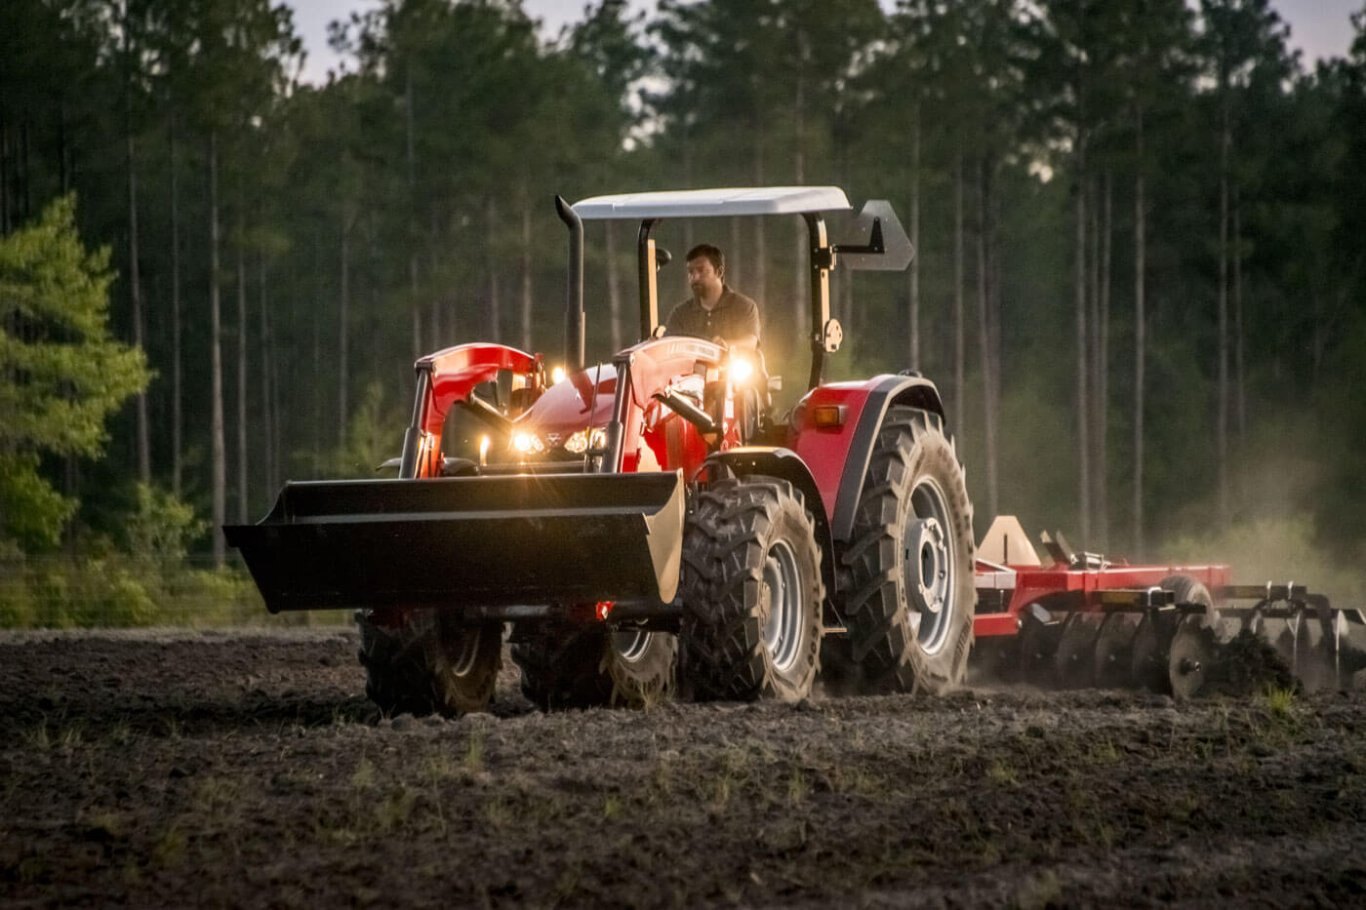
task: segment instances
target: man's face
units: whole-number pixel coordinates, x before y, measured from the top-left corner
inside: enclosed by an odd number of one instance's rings
[[[696,299],[702,299],[719,293],[722,287],[722,279],[709,258],[702,256],[686,262],[687,275],[691,291]]]

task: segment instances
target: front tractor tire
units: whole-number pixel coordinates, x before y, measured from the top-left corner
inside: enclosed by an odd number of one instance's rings
[[[685,545],[683,639],[684,665],[695,699],[752,700],[763,697],[795,702],[809,696],[819,667],[824,589],[814,523],[800,492],[785,480],[757,475],[721,481],[698,493]]]
[[[852,657],[861,667],[864,687],[869,691],[942,693],[963,682],[972,641],[975,602],[972,509],[961,464],[938,414],[903,406],[890,407],[875,442],[860,494],[850,544],[843,558],[849,584],[844,602]]]
[[[615,631],[596,625],[580,627],[551,627],[533,630],[513,642],[512,655],[521,671],[523,696],[543,710],[597,707],[611,705],[634,708],[650,707],[674,693],[678,636],[669,632],[634,629]]]
[[[366,694],[387,717],[400,714],[457,716],[486,709],[492,697],[501,660],[503,626],[496,622],[462,626],[455,614],[433,610],[417,610],[396,614],[365,610],[357,613],[360,636],[359,660],[367,672]]]

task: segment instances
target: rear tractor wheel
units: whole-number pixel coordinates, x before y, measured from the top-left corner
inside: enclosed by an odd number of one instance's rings
[[[814,522],[799,491],[782,479],[757,475],[720,481],[698,495],[685,549],[683,643],[686,670],[695,698],[751,700],[765,696],[793,702],[809,696],[819,665],[824,593]]]
[[[387,717],[404,713],[452,716],[484,710],[491,699],[501,661],[503,624],[492,621],[474,625],[461,625],[454,613],[432,610],[417,610],[404,613],[364,610],[357,613],[360,636],[359,660],[367,672],[366,694]]]
[[[893,406],[888,412],[873,449],[857,507],[851,543],[844,558],[851,577],[845,608],[853,657],[860,662],[867,685],[874,690],[941,693],[963,682],[972,638],[972,621],[975,603],[972,510],[961,465],[939,415],[906,406]]]

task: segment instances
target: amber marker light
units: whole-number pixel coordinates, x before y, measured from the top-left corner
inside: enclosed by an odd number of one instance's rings
[[[818,428],[827,429],[841,427],[845,421],[845,405],[816,405],[810,412],[812,423]]]
[[[487,435],[480,436],[479,449],[479,464],[482,466],[487,464],[487,456],[491,443],[490,437]]]

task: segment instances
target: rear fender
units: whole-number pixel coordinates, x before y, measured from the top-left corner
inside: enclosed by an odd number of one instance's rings
[[[793,448],[809,469],[823,495],[832,539],[841,546],[847,543],[851,535],[859,497],[874,445],[889,410],[893,405],[905,405],[928,411],[944,418],[943,404],[936,387],[931,381],[917,375],[881,375],[865,381],[833,383],[811,390],[794,412],[792,430]],[[838,427],[816,427],[808,417],[815,407],[824,404],[838,406],[845,418]]]
[[[836,590],[835,552],[829,523],[819,488],[809,468],[795,452],[786,448],[754,447],[738,447],[714,454],[707,459],[703,469],[707,474],[728,473],[738,476],[765,475],[785,480],[801,491],[814,520],[818,544],[821,552],[821,568],[827,592],[832,595]],[[720,466],[721,471],[711,470]]]

